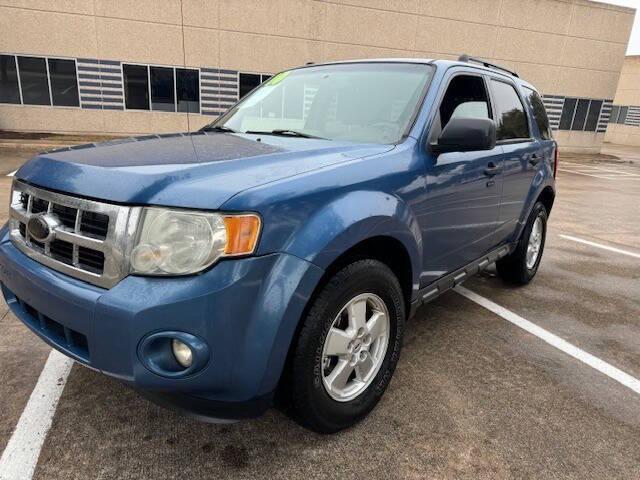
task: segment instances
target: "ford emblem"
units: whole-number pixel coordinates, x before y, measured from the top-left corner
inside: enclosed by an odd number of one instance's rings
[[[49,241],[53,235],[53,230],[56,222],[51,219],[49,219],[44,215],[37,215],[32,217],[28,220],[27,227],[29,235],[32,239],[42,243]]]

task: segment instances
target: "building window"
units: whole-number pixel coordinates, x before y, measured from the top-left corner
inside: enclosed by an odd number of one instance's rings
[[[151,102],[152,110],[175,112],[175,95],[174,72],[172,68],[160,67],[150,67]]]
[[[596,131],[603,103],[603,100],[591,100],[584,130],[587,131]]]
[[[51,105],[51,100],[47,72],[47,66],[44,58],[34,57],[26,57],[18,56],[18,64],[23,103],[29,105]]]
[[[599,100],[580,98],[566,98],[564,104],[559,126],[559,130],[586,131],[595,132],[597,129],[604,101]],[[614,122],[619,111],[614,107],[611,113],[610,122]]]
[[[176,69],[177,108],[177,112],[199,113],[199,73],[197,70],[187,69],[180,69]]]
[[[620,108],[619,106],[613,105],[612,108],[609,120],[609,123],[617,123],[617,120]]]
[[[564,102],[562,113],[559,126],[559,130],[570,130],[572,123],[576,107],[577,102],[577,98],[566,98]]]
[[[584,130],[585,121],[588,112],[590,100],[586,99],[579,99],[577,105],[571,127],[571,130],[578,131]]]
[[[76,70],[75,60],[53,59],[48,59],[49,76],[50,80],[52,101],[54,106],[79,106],[79,101]]]
[[[617,120],[618,125],[619,124],[625,124],[627,115],[628,113],[628,107],[626,106],[621,106]]]
[[[21,104],[16,63],[15,56],[11,55],[0,55],[0,103]]]
[[[199,71],[194,69],[132,65],[124,64],[123,68],[125,95],[125,104],[127,109],[152,110],[157,111],[199,113]]]
[[[266,81],[272,77],[272,75],[264,74],[243,73],[239,73],[239,98],[242,98],[262,83]]]
[[[527,139],[529,135],[527,120],[523,105],[514,87],[510,84],[492,79],[491,81],[494,98],[496,103],[497,135],[497,140]]]
[[[239,98],[243,98],[245,96],[254,89],[261,83],[261,75],[257,74],[241,73],[239,75]]]
[[[149,87],[148,70],[147,66],[133,65],[123,65],[124,86],[125,98],[125,104],[127,109],[149,110]]]

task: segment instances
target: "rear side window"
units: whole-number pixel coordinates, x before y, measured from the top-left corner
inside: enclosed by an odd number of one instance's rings
[[[552,138],[551,130],[548,117],[542,100],[539,94],[535,91],[524,86],[524,90],[527,95],[528,100],[532,108],[535,120],[539,130],[542,139],[547,140]]]
[[[506,82],[491,79],[492,89],[496,106],[497,140],[527,139],[529,136],[527,120],[523,105],[514,87]]]

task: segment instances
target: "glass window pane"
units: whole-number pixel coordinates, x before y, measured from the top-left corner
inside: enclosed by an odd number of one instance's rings
[[[146,66],[132,65],[123,65],[124,86],[125,94],[125,103],[127,109],[132,109],[149,110],[149,96],[148,75]]]
[[[257,74],[239,73],[239,98],[241,99],[255,88],[261,83],[261,75]]]
[[[597,126],[603,101],[599,100],[592,100],[590,105],[584,130],[587,131],[596,131]]]
[[[430,137],[429,141],[435,143],[441,132],[446,126],[452,118],[491,118],[489,102],[489,98],[483,78],[479,76],[459,75],[453,78],[448,84],[447,89],[438,109],[438,114],[435,119],[435,124]]]
[[[612,108],[609,120],[609,123],[616,123],[617,121],[618,116],[620,107],[613,105]]]
[[[275,81],[271,80],[261,85],[233,108],[227,111],[216,123],[240,131],[270,132],[274,130],[293,130],[308,135],[335,140],[384,144],[395,143],[405,135],[420,104],[420,100],[431,77],[433,70],[432,66],[417,64],[381,63],[361,63],[306,67],[283,72]],[[248,85],[243,77],[243,85]]]
[[[151,101],[152,109],[155,110],[175,112],[174,79],[174,72],[173,68],[159,67],[150,67],[151,95]]]
[[[570,130],[577,102],[577,98],[566,98],[564,103],[561,117],[559,125],[559,130]]]
[[[497,112],[496,111],[497,129],[497,140],[522,139],[527,139],[529,135],[526,115],[521,101],[515,89],[512,85],[500,81],[492,80],[492,89],[494,94]]]
[[[75,62],[73,60],[55,59],[48,59],[53,105],[58,106],[79,106],[79,102]]]
[[[199,113],[199,74],[198,70],[184,69],[176,69],[177,103],[177,112]]]
[[[49,84],[48,84],[46,63],[44,58],[34,57],[18,57],[18,62],[21,88],[22,88],[23,103],[33,105],[50,105]]]
[[[0,55],[0,103],[5,103],[20,104],[20,99],[16,66],[14,55]]]
[[[531,105],[536,123],[540,132],[541,138],[547,140],[552,138],[549,121],[543,101],[537,92],[531,89],[525,88],[528,99]]]
[[[628,111],[628,106],[621,106],[620,109],[619,115],[617,121],[618,124],[625,124]]]
[[[577,105],[575,114],[571,129],[575,131],[583,131],[590,101],[589,99],[579,99]]]

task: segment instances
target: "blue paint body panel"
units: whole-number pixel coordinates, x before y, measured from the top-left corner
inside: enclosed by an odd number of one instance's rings
[[[275,389],[297,322],[323,271],[309,262],[287,254],[277,254],[222,262],[202,275],[168,279],[130,276],[110,290],[101,289],[53,271],[26,257],[9,242],[5,232],[0,244],[0,279],[7,302],[17,316],[31,327],[32,323],[27,312],[16,302],[17,298],[53,320],[87,336],[90,359],[80,358],[49,338],[46,331],[31,328],[55,348],[89,366],[144,390],[172,390],[206,398],[212,396],[218,401],[240,402],[271,393]],[[207,366],[192,376],[180,379],[166,379],[147,370],[137,357],[137,345],[148,333],[165,330],[184,331],[204,339],[212,353]]]
[[[545,187],[554,190],[553,165],[556,142],[542,139],[521,89],[529,84],[489,69],[456,62],[439,61],[413,126],[406,137],[396,145],[355,144],[313,139],[206,132],[121,140],[40,154],[22,167],[15,177],[37,186],[78,196],[129,205],[154,205],[231,212],[256,212],[261,216],[263,228],[256,254],[249,258],[223,260],[200,275],[172,278],[129,276],[107,291],[54,271],[25,256],[9,242],[7,228],[0,230],[0,281],[7,302],[16,315],[40,337],[74,359],[147,392],[164,392],[221,405],[249,405],[257,399],[270,398],[276,389],[302,314],[325,272],[343,253],[361,242],[374,237],[392,238],[407,251],[411,265],[411,300],[417,299],[419,290],[499,245],[516,242],[531,208]],[[528,114],[531,139],[519,144],[499,144],[491,151],[435,155],[425,146],[442,93],[450,76],[464,72],[502,78],[517,87]],[[168,378],[150,372],[138,358],[138,345],[151,334],[164,331],[182,331],[205,341],[210,357],[204,368],[186,378]],[[41,316],[86,338],[86,355],[60,344]],[[503,173],[490,184],[483,172],[488,160],[503,166]],[[535,167],[529,161],[532,151],[544,157]],[[269,404],[261,401],[257,414]]]

